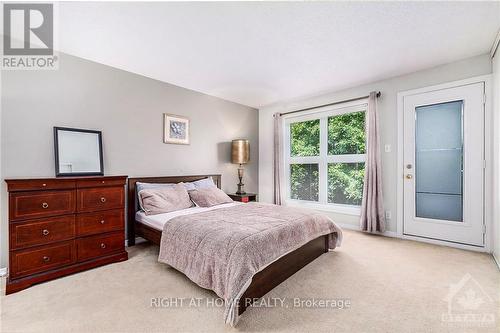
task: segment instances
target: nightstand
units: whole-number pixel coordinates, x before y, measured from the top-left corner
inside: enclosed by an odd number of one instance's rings
[[[228,194],[228,195],[232,200],[247,203],[245,202],[256,201],[256,197],[257,195],[253,193],[248,193],[242,194],[230,193],[232,194]]]

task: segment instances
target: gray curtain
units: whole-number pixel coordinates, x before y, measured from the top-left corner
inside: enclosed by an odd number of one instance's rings
[[[366,138],[367,142],[366,147],[366,158],[364,184],[363,195],[361,210],[361,230],[371,232],[385,232],[385,220],[383,203],[381,162],[380,151],[379,126],[377,107],[377,101],[376,92],[371,92],[369,97],[368,108],[366,114]]]
[[[274,144],[273,167],[273,173],[274,179],[273,183],[274,189],[274,204],[282,205],[282,200],[283,192],[282,188],[283,184],[283,141],[282,143],[283,137],[283,125],[283,119],[280,113],[274,113]]]

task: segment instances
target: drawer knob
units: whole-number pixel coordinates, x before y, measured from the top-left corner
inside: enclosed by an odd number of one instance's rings
[[[44,262],[49,262],[50,261],[50,257],[46,256],[44,256],[43,259]]]
[[[106,198],[105,197],[101,197],[101,199],[100,199],[102,203],[105,203],[106,202]]]
[[[43,183],[42,186],[45,187],[48,185],[45,183]]]
[[[49,235],[49,230],[45,229],[42,231],[43,236],[44,235],[45,236]]]
[[[101,243],[100,246],[102,249],[105,249],[106,247],[107,246],[103,243]]]
[[[44,202],[42,204],[42,208],[45,209],[47,209],[49,207],[48,203]]]
[[[105,223],[105,220],[101,220],[100,223],[103,224]]]
[[[102,184],[105,184],[105,181],[103,179]]]

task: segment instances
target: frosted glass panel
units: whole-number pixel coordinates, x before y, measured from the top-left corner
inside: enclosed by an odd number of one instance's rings
[[[429,151],[421,151],[417,153],[416,166],[417,164],[416,175],[417,179],[416,186],[416,192],[423,192],[453,194],[461,195],[462,187],[462,174],[461,170],[462,160],[462,152],[460,148],[455,150]]]
[[[463,125],[462,113],[463,101],[452,102],[419,107],[416,108],[416,150],[415,154],[416,196],[416,217],[455,221],[463,221]]]
[[[462,221],[463,218],[462,213],[462,197],[457,195],[444,195],[440,194],[418,193],[418,191],[416,196],[417,210],[417,216],[423,218],[437,219],[441,220],[456,221]]]
[[[462,148],[462,100],[456,102],[452,102],[420,107],[416,107],[417,128],[416,126],[417,146],[417,150],[456,148]]]

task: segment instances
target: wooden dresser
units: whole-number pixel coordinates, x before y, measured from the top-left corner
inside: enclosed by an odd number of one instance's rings
[[[33,179],[6,179],[9,195],[9,274],[6,290],[8,294],[24,289],[34,284],[106,264],[126,260],[128,256],[125,250],[125,195],[124,188],[127,176],[105,176],[103,177],[80,177]]]

